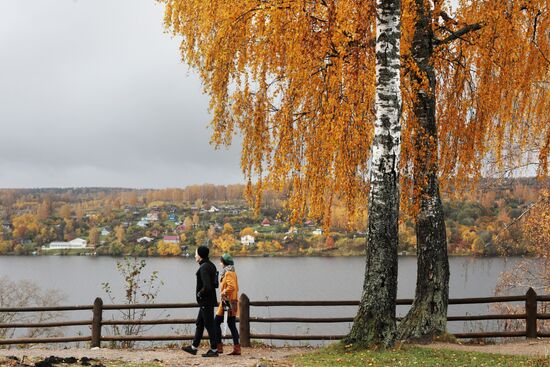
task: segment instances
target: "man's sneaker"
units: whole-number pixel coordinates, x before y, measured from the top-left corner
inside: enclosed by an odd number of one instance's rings
[[[187,345],[189,346],[182,347],[182,350],[190,354],[195,355],[197,354],[197,349],[193,348],[191,345]]]
[[[206,353],[202,354],[202,357],[218,357],[219,355],[217,351],[213,351],[212,349],[209,349]]]

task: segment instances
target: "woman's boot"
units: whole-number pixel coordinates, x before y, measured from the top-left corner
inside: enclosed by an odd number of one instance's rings
[[[223,343],[218,343],[217,346],[217,352],[220,354],[224,353],[223,352]]]
[[[233,350],[230,354],[229,352],[229,355],[241,355],[241,349],[240,344],[235,344]]]

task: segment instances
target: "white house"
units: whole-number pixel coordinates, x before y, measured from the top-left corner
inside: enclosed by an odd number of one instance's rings
[[[108,229],[104,228],[103,228],[101,232],[101,236],[107,236],[111,233]]]
[[[313,231],[312,232],[313,235],[322,235],[323,233],[322,229],[318,228]]]
[[[292,225],[286,233],[287,234],[294,234],[298,233],[298,231],[296,227],[293,226]]]
[[[242,245],[245,246],[249,246],[254,244],[255,243],[255,239],[253,236],[249,235],[244,235],[246,236],[242,236],[240,240]]]
[[[155,239],[150,237],[145,236],[145,237],[138,238],[137,241],[139,243],[149,243],[153,241]]]
[[[211,213],[219,212],[221,210],[215,207],[216,206],[211,206],[209,210],[207,211]]]
[[[137,226],[143,228],[147,227],[149,223],[146,219],[141,219],[141,220],[137,222]]]
[[[42,247],[43,250],[62,249],[79,249],[86,248],[87,244],[86,240],[80,238],[76,238],[71,241],[67,242],[51,242],[47,247],[45,246]]]

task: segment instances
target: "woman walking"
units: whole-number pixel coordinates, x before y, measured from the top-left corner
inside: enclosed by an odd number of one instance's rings
[[[238,313],[238,293],[239,289],[238,285],[238,281],[234,266],[234,261],[229,253],[225,253],[221,256],[220,260],[222,267],[220,274],[220,291],[221,301],[218,307],[215,318],[215,322],[217,329],[217,339],[218,337],[217,349],[218,353],[223,353],[223,345],[222,340],[221,325],[224,321],[224,314],[227,310],[227,323],[232,335],[233,343],[234,347],[232,352],[228,355],[241,355],[241,350],[239,342],[239,334],[236,325],[236,317]]]

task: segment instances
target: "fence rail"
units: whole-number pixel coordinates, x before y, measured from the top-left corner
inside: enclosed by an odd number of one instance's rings
[[[93,305],[13,308],[0,308],[0,312],[40,312],[92,310],[92,319],[61,322],[27,323],[1,323],[0,329],[23,328],[44,328],[74,326],[91,326],[91,336],[35,338],[18,338],[0,339],[0,345],[12,344],[90,342],[90,347],[99,347],[101,342],[142,341],[173,341],[192,340],[194,335],[120,335],[108,336],[102,335],[102,326],[125,325],[163,325],[194,324],[196,319],[171,319],[125,320],[103,320],[103,312],[107,310],[156,309],[185,309],[198,307],[197,303],[127,304],[119,304],[103,305],[102,298],[96,298]],[[243,293],[240,298],[240,313],[238,319],[242,346],[250,346],[251,339],[294,340],[340,340],[346,335],[309,335],[267,334],[251,333],[250,323],[306,323],[310,324],[327,323],[352,323],[354,317],[250,317],[251,307],[309,307],[358,306],[360,302],[352,300],[328,301],[252,301]],[[550,320],[550,313],[537,313],[538,302],[550,302],[550,295],[538,295],[531,287],[525,295],[509,296],[449,299],[449,305],[464,304],[483,304],[509,302],[525,302],[525,312],[520,314],[496,314],[448,316],[447,321],[520,320],[526,320],[525,330],[517,331],[506,331],[459,333],[452,334],[457,338],[503,338],[510,337],[545,338],[550,337],[550,333],[537,329],[538,320]],[[396,305],[412,305],[413,299],[398,299]]]

